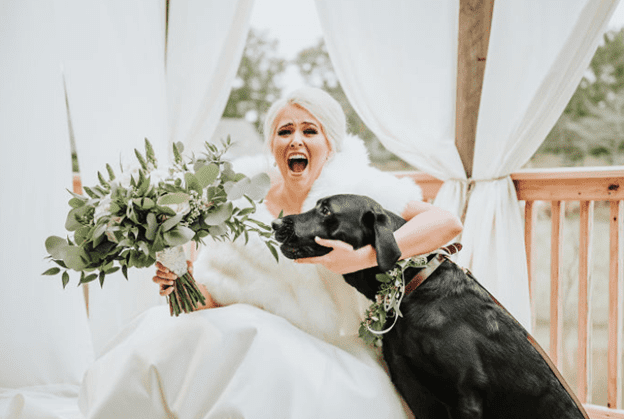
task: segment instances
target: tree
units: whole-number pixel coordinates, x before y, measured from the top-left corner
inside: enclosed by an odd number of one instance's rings
[[[332,95],[340,104],[345,112],[349,132],[358,136],[365,141],[373,162],[384,167],[389,162],[394,162],[394,166],[405,168],[410,167],[384,148],[375,135],[364,123],[353,108],[339,82],[322,38],[321,37],[315,46],[302,50],[297,56],[294,62],[305,82],[309,85],[323,89]]]
[[[277,40],[268,38],[267,32],[260,31],[250,28],[244,52],[230,96],[222,117],[245,118],[255,123],[257,129],[260,129],[264,116],[271,105],[281,94],[281,90],[275,82],[284,71],[286,64],[285,60],[277,56]]]
[[[538,151],[540,153],[563,154],[570,165],[575,165],[582,161],[586,155],[603,158],[607,164],[614,164],[620,154],[624,154],[624,28],[617,31],[610,31],[605,34],[603,45],[599,46],[590,64],[587,74],[582,80],[561,116]]]

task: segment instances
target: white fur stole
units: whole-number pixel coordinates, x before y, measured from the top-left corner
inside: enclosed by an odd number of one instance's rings
[[[363,311],[368,304],[365,298],[344,282],[342,276],[331,272],[319,265],[297,264],[281,255],[279,263],[274,260],[266,246],[255,235],[251,235],[247,246],[241,238],[234,243],[208,241],[206,246],[202,247],[195,265],[195,278],[204,285],[219,304],[245,303],[256,306],[286,319],[303,330],[326,341],[334,342],[342,335],[356,334]],[[364,143],[357,137],[349,136],[344,141],[343,150],[332,157],[313,186],[303,205],[303,212],[311,209],[319,198],[341,193],[368,195],[386,208],[400,215],[407,202],[423,199],[420,188],[407,178],[399,179],[392,175],[371,167]],[[251,176],[271,168],[265,156],[243,157],[234,162],[234,170]],[[273,218],[264,205],[260,205],[254,217],[269,224]]]

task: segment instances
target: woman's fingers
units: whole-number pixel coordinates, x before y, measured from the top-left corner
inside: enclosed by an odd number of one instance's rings
[[[156,262],[157,271],[155,276],[153,278],[153,282],[159,285],[160,289],[160,296],[167,296],[175,290],[172,286],[177,278],[176,274],[172,272],[159,262]]]

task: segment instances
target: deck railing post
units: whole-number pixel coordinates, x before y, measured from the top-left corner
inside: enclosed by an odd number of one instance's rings
[[[578,301],[578,347],[577,378],[578,386],[577,395],[582,403],[590,403],[592,398],[591,374],[592,366],[591,362],[592,344],[591,338],[592,332],[591,309],[591,260],[593,237],[594,201],[581,201],[580,208],[579,251],[579,278]]]
[[[563,331],[563,296],[562,275],[563,243],[563,224],[565,209],[565,201],[551,201],[552,222],[551,231],[551,284],[550,307],[550,345],[549,352],[553,362],[562,371],[563,353],[563,347],[562,343]]]
[[[622,201],[611,201],[610,206],[610,258],[609,281],[609,291],[608,356],[608,373],[607,406],[611,408],[620,409],[622,405],[622,327],[621,323],[623,312],[622,308],[623,288],[622,245],[623,208]]]

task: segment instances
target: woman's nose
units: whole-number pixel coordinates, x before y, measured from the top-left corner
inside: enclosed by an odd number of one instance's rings
[[[296,132],[290,144],[291,149],[292,148],[295,148],[303,146],[303,142],[300,134]]]

